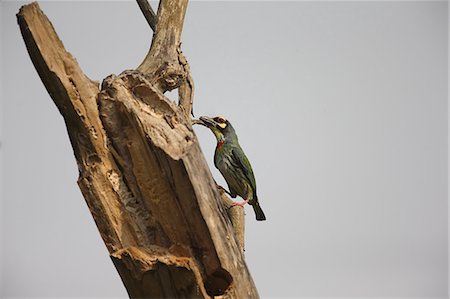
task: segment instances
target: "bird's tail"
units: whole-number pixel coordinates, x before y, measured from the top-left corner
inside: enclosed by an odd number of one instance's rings
[[[254,210],[256,216],[256,220],[261,221],[267,220],[264,213],[260,206],[258,201],[256,201],[252,206]]]

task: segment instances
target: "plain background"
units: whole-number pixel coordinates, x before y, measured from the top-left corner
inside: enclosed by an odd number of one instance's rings
[[[222,115],[232,122],[255,171],[260,200],[269,220],[262,223],[255,221],[251,209],[247,207],[246,260],[262,298],[299,297],[447,297],[448,244],[447,231],[447,173],[448,2],[191,2],[186,16],[182,47],[191,65],[196,86],[194,109],[197,115]],[[76,184],[77,169],[63,120],[44,88],[28,56],[15,19],[21,2],[1,2],[1,11],[1,176],[1,297],[126,297],[126,293]],[[49,17],[66,47],[76,58],[89,78],[100,80],[108,75],[136,67],[146,54],[152,34],[134,2],[42,2],[41,7]],[[203,126],[195,130],[215,177],[223,181],[212,162],[215,139]]]

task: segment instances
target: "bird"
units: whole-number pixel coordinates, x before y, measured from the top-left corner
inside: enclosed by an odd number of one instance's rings
[[[252,206],[256,216],[256,220],[261,221],[266,220],[266,216],[260,206],[257,194],[255,177],[250,162],[239,144],[237,135],[233,127],[229,121],[222,116],[211,117],[203,116],[199,118],[201,124],[209,128],[215,136],[217,141],[214,157],[214,164],[223,176],[228,185],[229,192],[222,187],[233,199],[238,195],[244,199],[244,203],[233,203],[243,207],[247,202]]]

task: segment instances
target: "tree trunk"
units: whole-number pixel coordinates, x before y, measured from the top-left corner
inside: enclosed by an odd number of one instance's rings
[[[49,21],[36,3],[23,6],[16,16],[28,51],[38,73],[65,121],[80,173],[78,183],[111,257],[131,298],[210,298],[215,295],[224,298],[259,298],[243,256],[243,208],[230,206],[229,199],[218,191],[192,128],[190,116],[193,96],[193,82],[187,62],[180,49],[180,36],[188,0],[161,0],[156,17],[156,30],[149,53],[137,69],[106,77],[101,85],[85,76],[73,57],[65,49]],[[179,105],[164,97],[164,91],[179,88]],[[237,229],[237,234],[233,230],[233,224]]]

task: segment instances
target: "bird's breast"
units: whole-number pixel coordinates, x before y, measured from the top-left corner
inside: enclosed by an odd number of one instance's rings
[[[223,174],[223,172],[229,170],[231,166],[231,162],[228,156],[223,154],[224,153],[218,153],[216,150],[215,159],[215,164],[216,168],[220,170]]]

